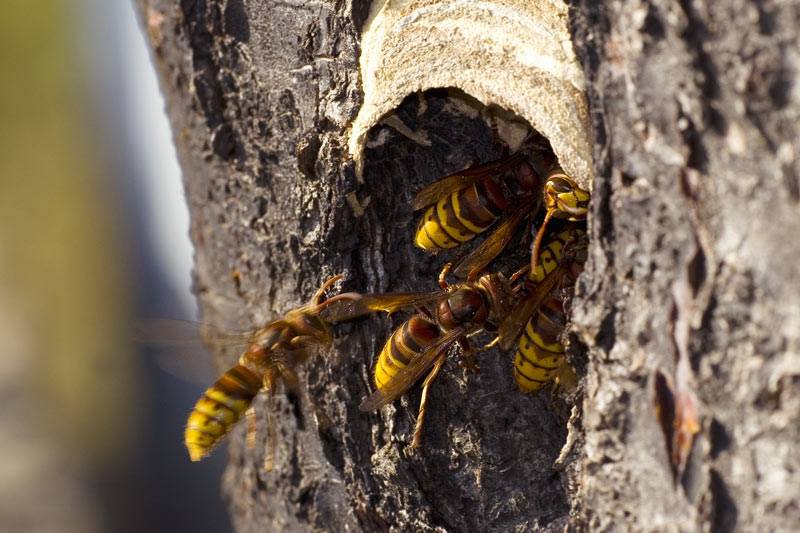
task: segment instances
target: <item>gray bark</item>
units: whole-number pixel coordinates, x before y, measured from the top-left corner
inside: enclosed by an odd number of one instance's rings
[[[471,376],[451,360],[432,387],[423,449],[407,453],[419,398],[418,387],[381,412],[362,414],[357,405],[371,389],[373,362],[387,336],[406,316],[367,318],[336,326],[334,348],[315,357],[302,372],[309,394],[333,424],[318,427],[306,398],[282,393],[277,398],[279,444],[274,472],[262,471],[264,447],[246,448],[242,426],[229,435],[229,466],[222,485],[236,530],[444,530],[449,531],[574,530],[794,530],[800,525],[800,455],[793,445],[800,437],[800,278],[798,274],[800,175],[798,3],[731,0],[710,3],[577,1],[571,11],[576,50],[586,72],[595,139],[595,179],[590,220],[591,254],[575,298],[569,357],[583,379],[585,393],[570,427],[570,452],[557,469],[553,465],[567,439],[566,415],[552,408],[549,394],[520,395],[511,376],[511,355],[494,351],[481,356],[482,373]],[[396,112],[409,128],[431,131],[432,146],[421,146],[388,126],[376,126],[361,183],[346,156],[346,129],[359,109],[358,36],[369,5],[365,2],[244,2],[240,0],[137,1],[148,27],[184,174],[196,250],[195,287],[206,322],[256,327],[305,302],[329,275],[346,271],[348,291],[432,290],[444,258],[424,255],[410,243],[416,221],[409,204],[416,189],[474,160],[488,160],[499,154],[487,125],[445,104],[457,96],[442,90],[407,99]],[[695,396],[701,428],[684,471],[676,481],[654,407],[656,372]],[[219,370],[233,366],[238,353],[217,353]],[[676,371],[676,354],[683,352],[694,377]],[[263,445],[266,402],[256,400]]]
[[[590,348],[583,425],[586,441],[583,451],[581,489],[572,501],[582,523],[592,530],[620,526],[637,530],[790,531],[800,526],[798,430],[800,339],[799,201],[800,95],[797,79],[800,7],[796,2],[609,2],[602,4],[578,2],[573,23],[577,48],[589,80],[596,139],[595,162],[597,171],[591,217],[592,252],[582,298],[575,303],[576,330]],[[669,330],[683,318],[691,322],[687,346],[702,428],[681,484],[673,488],[662,433],[653,414],[654,375],[657,370],[674,377],[676,348]],[[689,288],[688,305],[673,318],[675,288]]]

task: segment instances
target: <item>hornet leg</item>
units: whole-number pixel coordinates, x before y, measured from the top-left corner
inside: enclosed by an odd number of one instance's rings
[[[433,368],[423,383],[423,388],[418,417],[415,427],[414,436],[411,446],[412,449],[418,447],[421,441],[421,435],[427,400],[428,389],[432,381],[434,380],[442,366],[446,358],[446,353],[442,353],[434,364]]]
[[[477,364],[474,358],[474,350],[472,350],[467,338],[460,338],[458,343],[462,350],[462,359],[460,362],[460,366],[466,369],[472,373],[480,373],[480,368]]]
[[[247,429],[246,442],[247,448],[254,448],[256,444],[257,438],[257,430],[256,415],[254,407],[252,405],[246,410],[245,415],[247,423]]]
[[[263,384],[268,393],[267,420],[267,441],[265,445],[264,471],[271,471],[274,467],[274,459],[277,441],[276,423],[274,414],[275,406],[275,395],[276,373],[271,369],[264,373]]]

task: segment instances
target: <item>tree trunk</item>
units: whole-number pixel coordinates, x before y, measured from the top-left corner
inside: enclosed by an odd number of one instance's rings
[[[420,396],[419,386],[380,412],[361,413],[357,405],[372,389],[374,358],[393,329],[407,316],[370,317],[335,326],[335,347],[312,359],[302,373],[309,395],[332,424],[316,424],[306,396],[277,395],[278,447],[274,472],[263,472],[266,401],[257,398],[260,444],[248,449],[240,426],[229,437],[229,466],[222,484],[236,530],[444,530],[449,531],[574,530],[794,530],[800,525],[800,453],[793,444],[800,440],[800,208],[800,92],[798,88],[800,7],[797,2],[730,0],[709,3],[578,0],[570,8],[570,30],[586,79],[595,150],[589,260],[573,301],[569,359],[582,378],[584,394],[570,419],[552,409],[549,393],[519,395],[511,375],[511,355],[494,351],[481,355],[481,374],[470,375],[450,360],[431,389],[422,449],[407,452]],[[345,271],[347,291],[433,290],[444,258],[424,255],[411,242],[416,220],[409,204],[418,188],[475,160],[486,161],[498,156],[491,129],[479,115],[464,111],[468,97],[445,89],[407,98],[394,111],[399,123],[381,123],[369,132],[362,180],[348,156],[347,133],[363,101],[359,74],[360,34],[370,6],[364,1],[286,3],[233,0],[138,0],[159,68],[184,176],[196,249],[195,286],[205,322],[256,327],[306,302],[324,279]],[[238,353],[217,353],[220,371],[234,365]],[[429,132],[425,144],[404,129]]]
[[[584,416],[583,478],[572,505],[589,529],[624,526],[636,530],[659,529],[673,523],[680,530],[791,531],[800,526],[800,512],[796,500],[800,485],[800,454],[794,444],[800,436],[800,268],[800,209],[800,147],[797,25],[800,19],[798,2],[747,1],[622,3],[582,1],[575,7],[574,37],[588,80],[595,134],[595,180],[591,224],[592,249],[582,297],[574,303],[576,330],[589,349]],[[653,410],[659,371],[677,381],[694,397],[701,427],[681,482],[673,487],[664,438]],[[687,361],[690,372],[677,372],[676,354]]]

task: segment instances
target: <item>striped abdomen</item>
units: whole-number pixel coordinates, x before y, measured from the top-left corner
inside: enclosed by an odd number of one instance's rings
[[[564,358],[564,346],[559,342],[559,337],[564,330],[566,323],[566,318],[561,300],[548,299],[536,312],[528,323],[522,336],[515,356],[514,367],[514,374],[521,392],[526,393],[533,392],[554,378]]]
[[[549,298],[535,313],[529,321],[521,338],[514,360],[514,374],[521,392],[526,393],[535,391],[554,378],[564,359],[565,348],[558,339],[566,327],[566,316],[561,299]],[[582,236],[582,230],[568,229],[558,234],[540,253],[536,271],[529,276],[530,280],[536,283],[540,282],[555,269],[561,259],[563,248],[570,238],[572,232]],[[571,268],[567,276],[576,277],[582,265],[575,264],[575,268]]]
[[[404,323],[392,334],[379,355],[375,373],[375,382],[378,389],[383,389],[401,369],[406,367],[412,359],[433,343],[439,337],[439,329],[435,324],[419,317],[414,317]]]
[[[485,179],[442,198],[434,205],[428,208],[418,225],[414,241],[416,246],[431,251],[454,247],[471,239],[488,228],[505,209],[507,204],[502,192],[491,179]]]
[[[570,238],[572,231],[576,232],[580,236],[583,232],[579,230],[571,230],[568,229],[560,233],[541,250],[537,263],[537,267],[535,272],[529,274],[529,279],[535,283],[539,283],[557,267],[562,256],[563,248]]]
[[[206,456],[244,414],[261,388],[261,379],[245,366],[238,365],[228,371],[209,388],[195,406],[188,419],[185,434],[185,443],[192,461],[198,461]]]

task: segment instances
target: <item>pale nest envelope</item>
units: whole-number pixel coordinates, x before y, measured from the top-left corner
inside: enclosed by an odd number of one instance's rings
[[[363,168],[363,152],[369,130],[411,94],[429,89],[456,87],[486,105],[498,106],[517,115],[549,139],[564,170],[584,189],[591,190],[592,149],[583,72],[575,56],[568,29],[568,8],[561,0],[377,0],[373,5],[362,36],[361,74],[365,96],[364,101],[350,133],[349,148],[359,174]],[[506,139],[512,148],[520,139]]]

